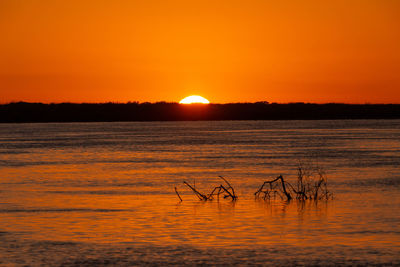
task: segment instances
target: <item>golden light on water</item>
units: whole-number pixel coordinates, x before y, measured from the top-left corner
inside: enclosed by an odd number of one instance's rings
[[[197,103],[204,104],[208,104],[211,102],[205,98],[201,96],[197,95],[192,95],[183,99],[178,103],[183,104],[192,104]]]
[[[196,265],[201,262],[205,265],[292,265],[297,264],[324,265],[399,265],[400,239],[398,229],[400,203],[397,178],[399,162],[396,157],[400,148],[400,133],[395,120],[373,121],[359,121],[357,126],[346,120],[331,121],[219,121],[137,122],[49,124],[0,124],[0,162],[5,162],[0,170],[0,266],[30,265],[109,265],[120,266],[153,265]],[[329,178],[328,187],[335,197],[330,201],[298,200],[286,201],[278,195],[272,199],[255,199],[254,194],[262,183],[280,173],[292,183],[299,177],[292,163],[297,156],[317,149],[322,168],[326,168]],[[212,201],[202,201],[182,181],[187,181],[203,194],[208,194],[221,184],[220,174],[224,175],[235,189],[239,200],[233,202],[223,196]],[[203,104],[182,105],[176,110],[194,117],[212,107]],[[297,160],[306,165],[313,165],[315,158],[305,156]],[[384,168],[370,166],[386,160]],[[341,155],[338,159],[331,159],[332,152]],[[321,146],[321,134],[328,146]],[[175,186],[183,201],[174,193]]]

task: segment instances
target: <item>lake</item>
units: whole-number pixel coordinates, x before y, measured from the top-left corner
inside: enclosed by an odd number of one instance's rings
[[[0,265],[29,266],[47,265],[58,266],[112,265],[119,266],[147,265],[400,265],[400,120],[327,120],[323,121],[217,121],[169,122],[0,124]],[[295,183],[299,164],[317,166],[324,170],[334,199],[323,201],[283,201],[278,197],[269,201],[254,198],[254,194],[263,182],[281,175],[291,183]],[[207,193],[222,183],[220,175],[229,180],[238,195],[238,200],[233,202],[227,199],[200,201],[182,181],[195,185],[197,190]],[[173,187],[178,189],[183,201],[179,201]]]

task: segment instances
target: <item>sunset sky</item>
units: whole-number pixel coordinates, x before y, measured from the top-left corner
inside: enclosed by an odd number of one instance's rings
[[[0,0],[0,103],[14,101],[43,102],[88,102],[167,101],[179,102],[182,98],[193,94],[200,95],[215,103],[267,101],[284,103],[295,102],[400,103],[400,0],[336,0],[332,1],[310,0],[289,0],[277,1],[257,0],[181,1],[169,0],[119,1]]]

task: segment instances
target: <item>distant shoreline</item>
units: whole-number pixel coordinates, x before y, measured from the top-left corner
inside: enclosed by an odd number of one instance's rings
[[[130,102],[122,104],[118,103],[104,103],[90,104],[64,103],[52,104],[17,102],[18,103],[0,104],[0,123],[47,122],[95,122],[140,121],[201,121],[208,120],[212,121],[221,120],[324,120],[347,119],[400,119],[400,104],[350,104],[330,103],[326,104],[298,103],[281,104],[264,102],[246,103],[211,104],[196,104],[186,105],[175,103],[160,102],[154,103],[147,103]]]

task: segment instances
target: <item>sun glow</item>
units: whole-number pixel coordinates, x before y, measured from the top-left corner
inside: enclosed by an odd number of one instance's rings
[[[207,99],[201,96],[196,95],[192,95],[183,99],[178,103],[183,104],[191,104],[196,103],[207,104],[211,103]]]

